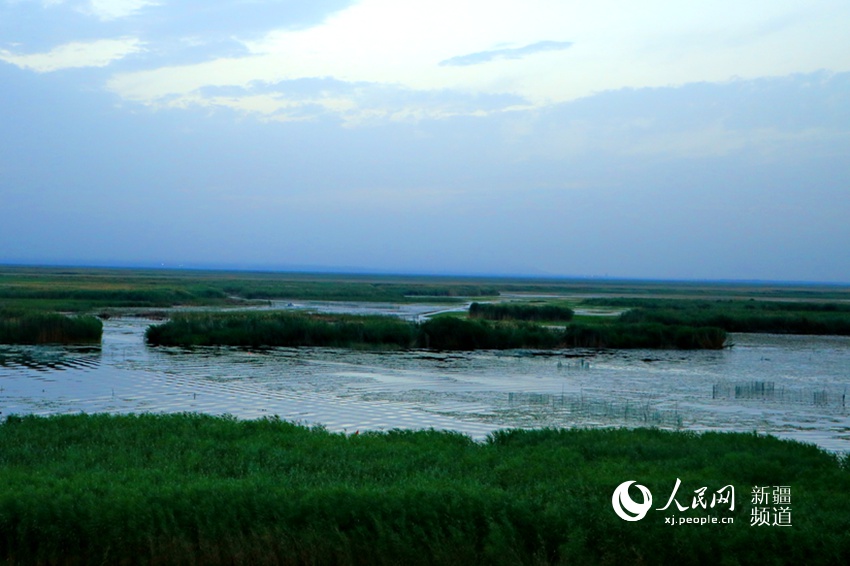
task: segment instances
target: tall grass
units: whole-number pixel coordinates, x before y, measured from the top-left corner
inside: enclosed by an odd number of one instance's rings
[[[524,322],[496,323],[476,319],[465,320],[454,317],[437,317],[429,320],[422,324],[419,330],[418,347],[442,350],[512,349],[524,348],[539,349],[559,348],[562,342],[558,333],[542,326]]]
[[[656,323],[637,323],[619,322],[612,324],[580,324],[576,323],[568,325],[563,334],[565,347],[601,348],[694,349],[723,349],[728,335],[724,329],[713,327],[697,327]]]
[[[722,348],[726,338],[726,332],[715,328],[696,328],[650,324],[570,325],[563,331],[524,321],[504,321],[500,322],[452,317],[437,317],[420,324],[385,316],[325,315],[285,312],[221,312],[217,313],[184,313],[176,315],[168,322],[150,327],[146,332],[146,343],[155,346],[205,346],[220,345],[262,347],[288,346],[404,348],[422,348],[438,350],[519,349],[548,349],[570,347],[597,348]]]
[[[93,316],[67,316],[55,313],[31,312],[14,309],[0,309],[0,343],[8,344],[87,343],[100,342],[102,335],[102,322]]]
[[[219,312],[215,313],[189,313],[176,315],[164,324],[149,327],[146,332],[146,341],[153,345],[205,346],[213,345],[286,347],[316,346],[333,347],[354,347],[367,346],[408,348],[415,344],[416,336],[416,327],[407,321],[387,316],[336,316],[283,312]]]
[[[458,350],[525,348],[553,348],[559,344],[559,337],[555,332],[543,327],[521,323],[497,325],[483,321],[470,321],[453,318],[435,318],[420,325],[392,317],[382,316],[357,316],[319,315],[285,312],[222,312],[218,313],[186,313],[177,315],[164,324],[152,326],[146,331],[147,344],[154,345],[201,346],[219,345],[242,346],[283,346],[292,347],[311,346],[334,347],[419,348]]]
[[[545,321],[561,322],[573,320],[574,311],[568,307],[557,305],[536,305],[509,303],[483,303],[473,302],[469,308],[469,316],[473,318],[482,318],[490,320],[519,320],[540,322]]]
[[[850,335],[850,304],[807,302],[719,300],[631,299],[593,299],[589,303],[610,306],[633,307],[620,316],[620,321],[627,323],[658,323],[672,325],[705,326],[719,327],[729,332],[772,333],[822,335]]]
[[[679,433],[650,430],[500,430],[482,444],[454,432],[396,431],[345,436],[272,419],[253,421],[185,414],[181,415],[10,417],[0,428],[0,560],[7,564],[484,564],[843,564],[850,560],[850,474],[839,458],[807,445],[749,434]],[[688,506],[696,489],[735,486],[735,511],[696,508],[668,513],[654,511],[639,523],[626,523],[611,508],[612,491],[621,483],[633,479],[650,489],[662,507],[677,478],[683,481],[677,499]],[[792,488],[793,527],[750,527],[752,486],[781,485]],[[665,514],[693,517],[731,516],[734,524],[665,526]]]

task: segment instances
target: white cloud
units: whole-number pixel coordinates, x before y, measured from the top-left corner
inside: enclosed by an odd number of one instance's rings
[[[494,60],[503,59],[519,59],[541,52],[562,50],[571,47],[571,42],[543,41],[517,48],[503,48],[468,54],[454,57],[440,62],[440,66],[467,66],[487,63]]]
[[[755,0],[742,9],[738,0],[720,0],[679,3],[657,0],[625,4],[618,0],[599,0],[593,3],[576,0],[405,0],[362,0],[311,28],[275,30],[253,40],[242,40],[248,55],[116,75],[109,81],[109,88],[126,99],[153,105],[187,105],[199,101],[204,86],[231,86],[245,89],[305,78],[330,78],[341,82],[410,91],[456,93],[460,96],[511,95],[538,106],[577,99],[606,90],[677,85],[700,81],[724,81],[734,76],[748,78],[829,69],[836,71],[850,70],[850,43],[843,28],[833,22],[850,20],[850,4],[823,1],[793,0],[779,4],[771,0]],[[268,114],[269,105],[249,92],[243,100],[230,99],[234,108]],[[449,65],[444,62],[463,60],[473,54],[479,58],[489,54],[486,65]],[[530,49],[538,46],[569,45],[569,49]],[[278,91],[275,98],[281,102],[288,94]],[[382,109],[362,109],[380,114]],[[522,53],[523,57],[503,56]]]
[[[7,62],[22,68],[40,72],[50,72],[69,68],[92,67],[104,67],[115,61],[142,50],[142,42],[134,38],[120,38],[98,40],[90,42],[72,42],[58,46],[47,52],[21,55],[5,50],[0,50],[0,60]]]
[[[156,6],[161,4],[156,0],[70,0],[42,0],[42,5],[48,7],[71,4],[73,9],[82,13],[95,16],[103,21],[108,21],[132,16],[142,9],[148,6]]]
[[[196,95],[183,97],[170,104],[171,107],[188,107],[192,106],[216,108],[226,108],[258,114],[267,119],[282,121],[296,121],[308,119],[327,112],[342,113],[353,110],[355,106],[354,101],[349,98],[328,96],[308,97],[296,100],[292,100],[279,93],[269,94],[252,94],[241,96],[204,96]]]
[[[160,3],[152,0],[90,0],[85,10],[90,13],[105,21],[123,18],[133,15],[145,7],[158,5]]]

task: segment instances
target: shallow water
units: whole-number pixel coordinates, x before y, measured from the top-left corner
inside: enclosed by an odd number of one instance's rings
[[[507,427],[574,426],[655,426],[672,429],[756,431],[818,444],[829,450],[850,452],[850,417],[846,397],[850,383],[850,338],[761,335],[731,335],[735,347],[721,351],[668,351],[640,350],[601,352],[568,350],[556,352],[443,352],[413,351],[384,353],[315,348],[252,350],[229,348],[149,348],[143,344],[143,332],[152,321],[134,318],[114,318],[105,322],[102,347],[0,346],[0,410],[3,414],[97,412],[170,412],[195,411],[249,418],[277,415],[284,419],[323,425],[333,431],[377,430],[430,427],[457,430],[481,439],[494,429]],[[414,318],[431,311],[402,310],[397,314]]]

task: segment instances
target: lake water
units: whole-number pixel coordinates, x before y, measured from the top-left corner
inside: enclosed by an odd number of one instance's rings
[[[639,350],[602,352],[567,350],[555,352],[446,352],[412,351],[384,353],[315,348],[252,350],[229,348],[148,348],[143,341],[144,329],[155,321],[129,317],[105,320],[103,342],[99,348],[48,346],[0,346],[0,411],[4,414],[109,413],[194,411],[250,418],[277,415],[286,420],[322,425],[334,431],[436,428],[456,430],[481,439],[496,428],[556,426],[655,426],[668,429],[754,431],[815,443],[828,450],[850,452],[850,398],[850,338],[731,334],[735,347],[721,351],[671,351]],[[435,309],[387,306],[401,310],[394,314],[414,319]],[[327,302],[328,310],[342,308]]]

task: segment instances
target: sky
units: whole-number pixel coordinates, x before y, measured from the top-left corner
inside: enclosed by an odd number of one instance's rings
[[[0,264],[147,266],[473,275],[850,282],[850,3],[845,0],[521,0],[0,0]]]

